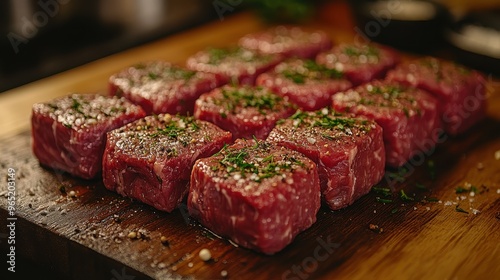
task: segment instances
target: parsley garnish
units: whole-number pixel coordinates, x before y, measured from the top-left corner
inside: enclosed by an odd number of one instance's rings
[[[427,190],[427,187],[426,189],[425,185],[422,184],[417,182],[418,183],[415,183],[416,188],[422,190]]]
[[[343,49],[343,53],[351,57],[358,57],[362,55],[369,56],[373,56],[378,58],[380,53],[379,49],[375,47],[370,45],[361,47],[358,47],[350,45],[351,46],[347,46]]]
[[[185,147],[188,143],[184,140],[178,138],[186,138],[190,132],[193,132],[199,130],[199,127],[196,121],[193,117],[178,116],[180,120],[174,120],[172,119],[165,123],[164,127],[158,127],[156,132],[150,135],[153,137],[162,136],[170,137],[168,138],[181,140]],[[180,126],[180,122],[184,122],[184,126]]]
[[[411,197],[407,195],[404,191],[405,190],[401,190],[400,193],[400,198],[404,201],[414,201],[414,198]]]
[[[312,79],[316,80],[325,79],[338,79],[343,77],[343,73],[335,69],[330,69],[323,65],[318,64],[312,60],[305,60],[303,63],[304,71],[299,72],[298,69],[289,68],[281,72],[281,74],[292,81],[297,84],[301,84],[305,83],[306,79]]]
[[[159,78],[159,75],[153,72],[148,72],[148,76],[151,80],[155,80]]]
[[[427,163],[427,166],[429,173],[431,179],[434,180],[436,176],[436,171],[435,164],[433,160],[429,160]]]
[[[472,193],[477,193],[479,192],[477,188],[478,187],[476,187],[472,185],[471,185],[469,189],[465,188],[461,186],[456,187],[455,192],[456,194],[465,193],[474,192]]]
[[[378,194],[380,194],[386,197],[391,196],[392,196],[392,193],[390,189],[389,188],[379,187],[374,186],[373,188],[372,186],[372,191]]]
[[[263,89],[259,88],[255,89],[249,88],[237,88],[229,90],[223,88],[222,93],[225,100],[224,104],[227,110],[233,113],[236,107],[241,106],[245,108],[252,107],[257,109],[261,114],[265,114],[264,110],[273,110],[277,104],[283,100],[282,98]],[[257,91],[261,91],[263,94],[257,94]]]
[[[469,212],[465,210],[458,205],[457,204],[455,208],[456,212],[459,212],[469,214]]]
[[[303,166],[305,165],[294,157],[287,157],[277,161],[274,155],[269,155],[262,159],[258,164],[254,163],[250,159],[250,155],[257,153],[260,151],[267,151],[269,143],[257,140],[253,140],[257,143],[251,146],[245,147],[241,149],[233,149],[229,147],[225,147],[219,152],[224,156],[219,162],[221,167],[228,173],[237,173],[241,175],[241,178],[245,178],[249,177],[249,179],[255,182],[260,182],[264,179],[283,174],[283,170],[292,170],[293,165]],[[216,168],[212,167],[212,171],[220,171],[219,167]]]
[[[393,203],[393,200],[391,199],[386,199],[378,197],[376,197],[376,201],[382,203]]]
[[[387,175],[390,179],[394,179],[395,181],[400,182],[400,183],[405,181],[407,173],[408,173],[408,169],[404,168],[406,167],[402,167],[398,169],[397,172],[388,172]]]
[[[326,115],[322,115],[321,119],[317,121],[314,122],[313,126],[318,127],[320,127],[330,129],[334,129],[334,128],[342,130],[351,127],[355,124],[355,120],[354,119],[342,118],[332,118]]]

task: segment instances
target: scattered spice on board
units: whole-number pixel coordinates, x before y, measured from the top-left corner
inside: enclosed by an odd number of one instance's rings
[[[377,225],[373,224],[369,224],[369,228],[370,230],[375,232],[377,233],[381,233],[383,232],[383,228],[381,228]]]

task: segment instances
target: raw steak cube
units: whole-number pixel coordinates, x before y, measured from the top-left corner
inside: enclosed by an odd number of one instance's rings
[[[269,88],[277,94],[281,96],[288,97],[290,101],[296,104],[304,110],[311,111],[330,106],[331,102],[331,96],[337,92],[345,90],[353,86],[348,80],[344,79],[342,73],[334,69],[329,69],[322,65],[318,65],[314,60],[308,60],[292,59],[279,64],[271,71],[261,74],[257,79],[257,84]]]
[[[486,82],[483,76],[479,73],[454,63],[440,60],[430,57],[423,58],[404,63],[389,73],[387,79],[393,81],[412,86],[428,91],[439,100],[439,108],[444,127],[446,132],[452,135],[456,135],[465,131],[474,125],[486,115]]]
[[[213,48],[198,52],[198,53],[187,59],[187,67],[192,70],[220,74],[224,75],[230,79],[232,83],[238,83],[244,85],[254,85],[256,77],[260,74],[270,69],[284,59],[278,55],[272,55],[260,54],[255,51],[249,50],[239,47],[231,47],[229,48]]]
[[[373,121],[343,116],[324,108],[320,111],[310,112],[298,112],[274,128],[271,132],[267,140],[292,149],[302,153],[318,164],[318,169],[323,199],[330,208],[334,210],[340,209],[351,204],[357,199],[370,191],[371,187],[378,183],[383,176],[385,165],[385,153],[382,136],[382,128]]]
[[[313,59],[319,52],[327,50],[332,47],[332,41],[323,31],[307,32],[298,27],[290,26],[279,26],[268,30],[261,32],[246,35],[240,39],[239,44],[245,48],[259,51],[259,52],[267,54],[279,54],[288,57],[296,57]]]
[[[92,179],[101,173],[102,167],[102,157],[104,149],[106,132],[122,126],[145,116],[144,112],[140,107],[133,104],[123,98],[102,96],[90,94],[73,94],[44,103],[33,104],[31,122],[32,128],[32,148],[34,154],[42,165],[67,172],[72,175],[86,179]]]
[[[222,76],[217,74],[198,72],[185,69],[163,61],[155,61],[153,62],[138,64],[128,68],[110,77],[109,82],[109,91],[111,95],[123,96],[144,109],[148,115],[165,113],[174,114],[192,114],[195,100],[203,93],[207,92],[226,83],[227,79]]]
[[[355,85],[359,85],[370,81],[374,79],[379,79],[384,77],[388,70],[395,67],[395,66],[399,61],[399,55],[392,49],[375,44],[360,45],[354,44],[341,44],[334,47],[330,50],[319,54],[316,59],[317,62],[326,66],[344,73],[346,78],[350,80]]]
[[[376,121],[383,129],[383,135],[386,153],[386,164],[393,167],[400,167],[413,156],[427,151],[433,148],[442,129],[438,113],[438,101],[426,92],[413,88],[408,88],[397,83],[374,81],[334,96],[332,106],[336,111],[347,112]]]
[[[207,122],[196,120],[192,117],[173,116],[168,114],[162,114],[147,117],[134,122],[108,133],[103,160],[103,181],[106,188],[128,197],[139,200],[160,210],[170,212],[176,208],[188,192],[190,172],[196,160],[200,158],[209,156],[217,152],[227,143],[231,142],[231,134]]]
[[[266,89],[246,86],[227,86],[213,90],[211,93],[202,95],[196,102],[194,116],[199,119],[209,121],[232,133],[234,139],[255,137],[259,139],[265,139],[278,120],[285,118],[293,114],[296,110],[295,106],[279,96]]]
[[[316,220],[316,215],[320,205],[320,190],[318,174],[316,165],[306,157],[295,151],[266,142],[261,141],[238,139],[234,145],[226,147],[214,156],[197,161],[192,172],[190,190],[188,198],[188,209],[190,214],[210,230],[222,236],[227,237],[239,245],[268,254],[272,254],[281,250],[293,240],[297,234],[311,226]]]

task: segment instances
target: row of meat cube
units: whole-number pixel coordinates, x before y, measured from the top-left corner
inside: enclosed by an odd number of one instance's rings
[[[323,32],[308,33],[296,28],[280,27],[269,32],[249,35],[240,40],[242,45],[223,49],[206,49],[187,60],[188,69],[157,61],[136,65],[110,77],[110,94],[127,98],[137,106],[122,98],[75,94],[52,102],[34,105],[32,119],[33,151],[42,164],[85,178],[93,178],[103,169],[103,181],[107,188],[169,212],[175,209],[188,193],[189,213],[210,229],[246,247],[269,253],[277,252],[290,243],[297,234],[314,223],[320,204],[320,195],[331,209],[339,209],[351,204],[382,179],[385,165],[399,167],[414,155],[433,148],[442,132],[457,134],[466,130],[484,116],[485,108],[484,80],[479,73],[449,62],[426,58],[400,64],[382,80],[387,72],[399,62],[398,54],[393,50],[377,45],[338,45],[331,48],[331,42]]]

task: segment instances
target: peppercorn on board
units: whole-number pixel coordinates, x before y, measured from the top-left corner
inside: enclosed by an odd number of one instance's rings
[[[384,183],[346,209],[333,212],[322,206],[317,216],[318,221],[308,230],[299,235],[292,244],[274,256],[267,256],[234,246],[229,242],[216,237],[189,218],[184,205],[170,214],[162,212],[107,191],[99,180],[91,181],[78,180],[41,167],[27,148],[30,144],[30,133],[26,132],[1,140],[2,169],[14,168],[16,175],[17,254],[37,261],[42,264],[57,264],[52,268],[62,275],[74,278],[99,278],[106,279],[123,277],[148,278],[162,278],[186,276],[203,279],[224,278],[239,279],[258,278],[263,279],[274,278],[297,279],[329,277],[348,278],[380,277],[419,278],[482,278],[500,273],[496,264],[500,261],[497,245],[499,238],[500,179],[499,174],[500,141],[499,122],[500,103],[498,82],[490,81],[489,116],[465,135],[448,138],[423,159],[415,159],[412,169],[386,172]],[[2,199],[1,218],[5,221],[8,216],[7,199]],[[203,248],[209,249],[212,259],[205,262],[198,255]],[[394,182],[394,193],[387,189]],[[436,263],[442,263],[439,270],[435,268]],[[19,269],[26,269],[20,262]]]

